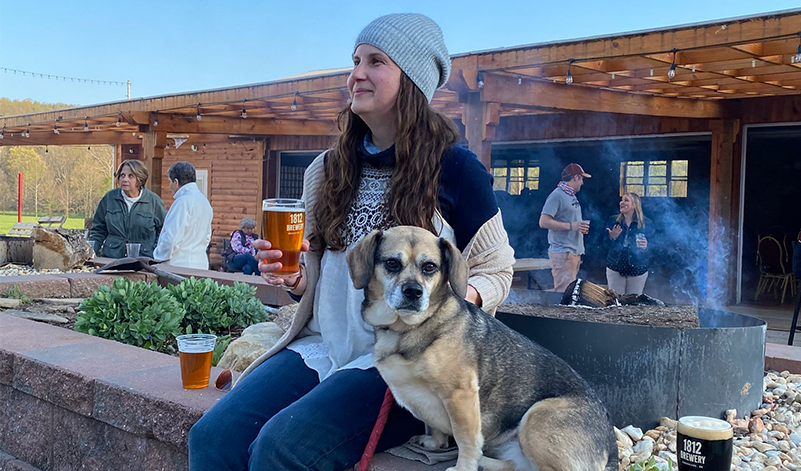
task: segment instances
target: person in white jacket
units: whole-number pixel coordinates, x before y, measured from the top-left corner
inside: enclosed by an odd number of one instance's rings
[[[207,253],[207,247],[210,241],[212,232],[211,223],[213,216],[213,210],[208,200],[200,191],[196,183],[196,174],[194,166],[187,162],[177,162],[168,169],[169,187],[174,196],[174,200],[167,213],[154,255],[155,260],[165,261],[165,264],[189,268],[208,269],[209,265]]]

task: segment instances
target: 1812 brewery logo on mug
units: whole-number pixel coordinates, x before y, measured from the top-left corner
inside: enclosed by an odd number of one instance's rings
[[[733,433],[731,425],[723,420],[700,416],[686,416],[678,419],[677,442],[678,467],[679,471],[730,471],[733,445],[732,439]]]

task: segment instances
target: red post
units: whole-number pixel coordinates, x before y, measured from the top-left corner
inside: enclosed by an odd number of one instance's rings
[[[23,176],[20,171],[18,174],[18,222],[21,222],[22,212],[22,208],[23,186]]]

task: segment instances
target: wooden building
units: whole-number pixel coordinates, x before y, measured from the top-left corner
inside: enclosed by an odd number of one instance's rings
[[[585,269],[596,276],[603,267],[603,222],[615,210],[622,190],[643,192],[645,209],[663,234],[661,255],[653,283],[668,284],[699,301],[732,303],[754,292],[756,236],[774,230],[798,230],[801,223],[797,177],[801,166],[795,146],[801,143],[801,9],[714,22],[602,37],[489,50],[452,56],[452,72],[448,83],[434,95],[433,106],[454,119],[463,131],[464,142],[495,175],[499,199],[513,245],[521,256],[542,256],[544,233],[536,225],[542,201],[558,180],[559,172],[568,161],[580,162],[593,176],[579,196],[593,221]],[[0,145],[112,144],[118,160],[139,157],[152,169],[149,187],[171,202],[164,180],[170,163],[185,159],[200,169],[215,212],[213,262],[218,260],[219,245],[244,216],[257,217],[261,199],[270,196],[297,196],[304,166],[337,136],[335,117],[347,102],[346,80],[349,68],[308,74],[261,84],[153,97],[0,119],[4,132]]]

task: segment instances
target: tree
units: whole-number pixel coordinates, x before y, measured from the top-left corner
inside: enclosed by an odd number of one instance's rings
[[[39,213],[40,203],[40,197],[46,185],[48,176],[48,171],[47,166],[42,156],[35,148],[29,147],[12,147],[9,151],[8,165],[12,171],[21,172],[23,175],[23,193],[27,193],[24,188],[28,188],[32,192],[34,212],[37,217]]]

